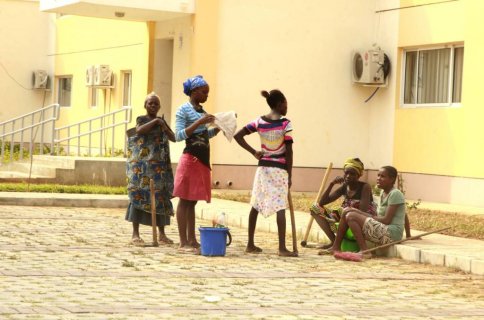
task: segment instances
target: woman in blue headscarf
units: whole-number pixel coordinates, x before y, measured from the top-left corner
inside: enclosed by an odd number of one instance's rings
[[[209,86],[202,76],[196,76],[186,80],[183,84],[183,92],[189,97],[189,101],[180,106],[176,113],[176,124],[175,135],[176,141],[185,140],[186,146],[178,163],[175,176],[173,196],[180,197],[176,212],[180,241],[180,251],[192,251],[199,248],[195,233],[195,206],[198,200],[204,200],[209,203],[211,199],[211,178],[209,140],[219,132],[218,128],[207,128],[206,124],[212,123],[215,119],[213,115],[206,113],[201,104],[207,101],[209,90]]]

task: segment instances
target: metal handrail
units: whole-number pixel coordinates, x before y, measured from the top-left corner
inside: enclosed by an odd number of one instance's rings
[[[67,154],[71,155],[71,147],[76,147],[77,151],[74,153],[79,157],[81,154],[81,149],[87,149],[88,156],[92,156],[93,150],[94,148],[92,142],[94,133],[99,135],[99,155],[102,156],[107,154],[107,139],[110,133],[111,137],[111,150],[114,151],[115,147],[116,128],[124,125],[124,130],[122,131],[123,143],[123,150],[125,155],[127,151],[127,146],[124,138],[128,125],[131,121],[132,111],[132,107],[123,107],[122,109],[110,112],[99,116],[61,127],[55,128],[54,139],[54,143],[56,146],[56,154],[60,154],[61,148],[65,146],[67,150]],[[116,122],[116,115],[120,114],[124,113],[123,120]],[[88,140],[87,145],[83,146],[80,139],[87,136]],[[93,129],[96,121],[99,121],[99,126]],[[89,126],[86,131],[81,130],[83,126]],[[67,131],[65,137],[61,137],[64,130]],[[71,135],[71,131],[78,131],[73,133]],[[61,144],[65,142],[68,144]]]
[[[14,147],[17,143],[19,147],[19,158],[23,160],[24,143],[25,145],[24,137],[25,133],[30,134],[30,138],[28,141],[30,154],[32,154],[34,143],[38,142],[40,146],[40,154],[43,154],[44,141],[51,145],[51,152],[54,147],[54,141],[55,121],[59,119],[59,104],[53,104],[11,119],[6,121],[0,122],[0,134],[1,146],[0,163],[3,163],[5,156],[5,145],[10,142],[10,148],[9,161],[13,161]],[[44,140],[48,132],[44,129],[50,125],[51,128],[50,137],[47,137],[47,141]],[[45,117],[49,112],[53,114],[49,117]],[[41,135],[37,136],[39,128]],[[35,118],[38,114],[38,119]],[[31,124],[26,124],[26,122]]]

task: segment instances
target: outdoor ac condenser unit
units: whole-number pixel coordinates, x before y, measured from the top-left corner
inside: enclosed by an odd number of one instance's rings
[[[112,82],[112,72],[109,67],[109,65],[97,65],[95,66],[94,75],[94,85],[97,86],[111,86]]]
[[[48,82],[49,78],[46,70],[34,70],[33,73],[32,77],[33,87],[35,89],[47,89]]]
[[[95,66],[91,65],[86,68],[86,86],[93,86],[94,84],[94,78]]]
[[[352,79],[354,83],[365,85],[384,85],[387,74],[388,76],[389,66],[389,61],[383,51],[378,49],[373,50],[359,51],[353,53],[352,68]]]

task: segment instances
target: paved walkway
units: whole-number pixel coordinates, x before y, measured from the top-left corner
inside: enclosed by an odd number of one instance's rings
[[[247,205],[215,200],[212,205],[200,205],[200,214],[207,218],[223,209],[228,214],[234,240],[225,257],[208,257],[177,253],[176,245],[159,247],[135,247],[127,245],[131,232],[131,225],[124,221],[125,208],[85,208],[0,205],[0,319],[268,319],[319,319],[323,318],[346,319],[366,318],[377,319],[480,319],[484,316],[484,277],[437,266],[419,264],[395,258],[379,258],[357,263],[343,262],[327,256],[318,256],[315,249],[300,248],[300,258],[281,258],[276,255],[277,235],[259,230],[256,234],[257,242],[265,251],[258,255],[245,255],[246,230],[236,226],[238,220],[243,226],[246,216],[237,218],[236,212],[248,212]],[[151,236],[151,227],[141,227],[142,237],[148,241]],[[176,241],[176,225],[167,227],[167,234]],[[259,221],[262,228],[271,228],[271,218]],[[199,219],[196,225],[204,225],[209,223]]]
[[[379,251],[378,254],[393,257],[398,257],[410,261],[449,267],[473,274],[484,275],[484,241],[446,236],[438,234],[425,236],[422,240],[408,241],[384,251]],[[128,201],[125,195],[109,195],[56,194],[0,192],[0,204],[8,205],[86,207],[103,207],[126,208]],[[213,198],[212,203],[199,202],[196,213],[198,218],[210,220],[221,212],[226,212],[228,219],[228,225],[232,227],[247,228],[248,215],[250,208],[248,204]],[[309,213],[296,211],[295,215],[298,246],[302,239],[307,227],[309,219]],[[277,232],[275,217],[266,218],[259,217],[256,230],[273,233]],[[326,236],[314,222],[308,241],[310,244],[328,242]],[[474,208],[440,205],[439,210],[450,211],[463,211],[476,214],[482,214],[481,210]],[[290,233],[290,223],[289,214],[287,214],[287,229]],[[426,203],[422,205],[436,208],[437,204]],[[412,234],[417,235],[422,232],[413,229]],[[174,199],[175,206],[178,199]]]

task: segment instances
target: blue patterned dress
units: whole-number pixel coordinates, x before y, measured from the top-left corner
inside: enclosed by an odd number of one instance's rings
[[[173,214],[173,206],[171,201],[173,189],[173,173],[171,165],[169,146],[169,141],[167,135],[162,132],[159,126],[155,126],[149,133],[144,135],[130,134],[131,130],[128,131],[128,153],[126,170],[128,183],[127,188],[130,201],[127,211],[125,219],[131,222],[136,222],[145,225],[151,225],[151,208],[150,179],[154,179],[155,201],[157,217],[157,226],[164,226],[170,224],[170,218]],[[136,121],[138,126],[143,125],[151,120],[146,116],[139,116]]]

